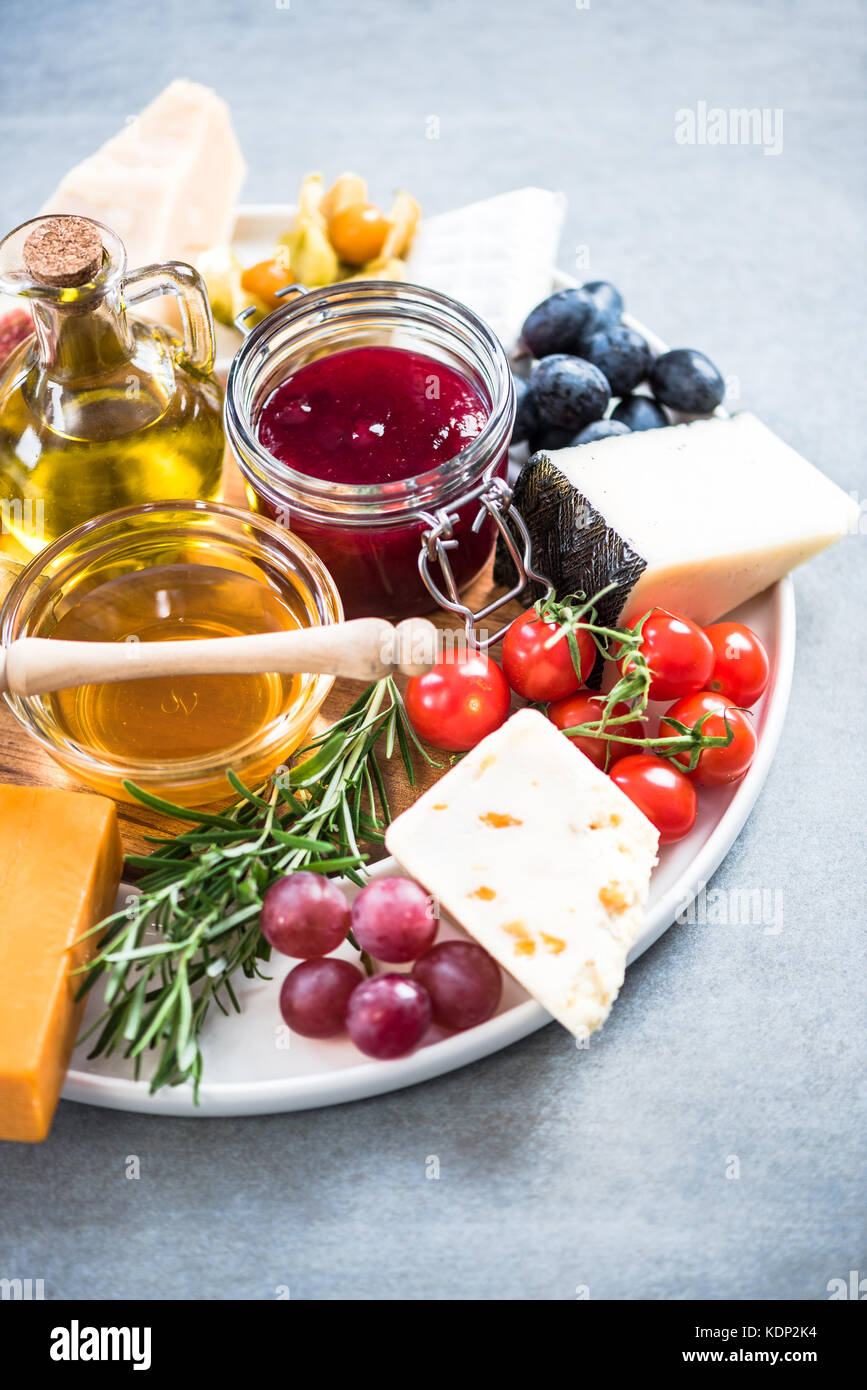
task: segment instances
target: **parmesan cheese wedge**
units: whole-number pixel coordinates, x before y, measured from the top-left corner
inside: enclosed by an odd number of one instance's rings
[[[421,882],[457,922],[548,1011],[576,1036],[585,1036],[604,1022],[623,982],[627,954],[640,933],[652,869],[657,860],[658,833],[636,806],[538,711],[522,709],[502,727],[485,739],[388,828],[385,844],[406,872]]]
[[[70,213],[92,218],[112,228],[125,244],[130,269],[171,259],[195,264],[206,248],[231,241],[236,202],[247,171],[227,104],[211,89],[189,80],[175,80],[95,153],[70,170],[41,209],[41,213]],[[164,297],[153,304],[136,305],[136,314],[165,318],[174,308]]]

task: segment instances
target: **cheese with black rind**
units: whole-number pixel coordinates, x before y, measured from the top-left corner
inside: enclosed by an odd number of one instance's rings
[[[581,592],[589,597],[611,583],[615,586],[597,607],[601,623],[632,622],[655,605],[667,608],[704,625],[728,613],[849,532],[856,532],[861,512],[857,502],[746,411],[733,417],[702,420],[663,429],[606,438],[590,444],[531,456],[516,484],[514,503],[527,524],[533,544],[534,569],[550,578],[559,597]],[[513,567],[500,543],[493,575],[499,584],[514,583]],[[539,596],[539,587],[528,586],[523,596],[526,603]]]

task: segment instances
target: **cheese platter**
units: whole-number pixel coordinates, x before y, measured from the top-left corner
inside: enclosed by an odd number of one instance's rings
[[[123,1057],[88,1059],[89,1043],[82,1043],[73,1054],[62,1095],[67,1100],[144,1113],[206,1117],[288,1112],[340,1103],[389,1092],[445,1074],[502,1050],[552,1022],[551,1015],[508,976],[497,1013],[485,1023],[449,1036],[436,1035],[410,1055],[387,1062],[370,1061],[346,1038],[316,1041],[282,1032],[274,1003],[291,962],[276,956],[272,981],[241,981],[238,991],[243,1013],[237,1017],[214,1017],[204,1040],[205,1076],[196,1106],[190,1087],[164,1088],[152,1093],[145,1080],[134,1080]],[[626,959],[631,965],[671,927],[708,883],[741,832],[767,778],[785,720],[795,655],[796,623],[793,581],[787,578],[740,609],[736,616],[762,636],[772,661],[772,678],[756,714],[759,737],[758,755],[746,776],[736,787],[717,790],[701,809],[694,830],[683,840],[664,849],[652,878],[642,930]],[[373,863],[370,872],[373,878],[403,873],[393,857]],[[447,940],[462,934],[446,914],[440,932]],[[98,1015],[101,1003],[95,998],[88,1006],[84,1027]],[[119,903],[136,891],[131,883],[120,888]],[[340,953],[350,960],[355,954],[348,945]],[[348,882],[343,886],[351,897],[357,890]],[[564,1047],[575,1044],[564,1032]]]
[[[516,983],[509,981],[495,1016],[471,1030],[436,1038],[409,1055],[392,1061],[370,1062],[346,1038],[320,1042],[281,1033],[273,1004],[289,966],[283,959],[271,982],[242,980],[238,991],[243,1013],[239,1018],[215,1017],[205,1037],[205,1076],[196,1105],[190,1086],[150,1091],[147,1080],[131,1078],[128,1063],[115,1057],[88,1060],[89,1044],[82,1042],[73,1055],[63,1092],[64,1098],[118,1109],[202,1117],[291,1111],[338,1103],[398,1089],[459,1068],[510,1045],[551,1022],[551,1016]],[[760,734],[758,755],[746,778],[733,788],[715,793],[713,805],[704,808],[690,836],[665,850],[652,879],[643,928],[627,958],[630,964],[656,941],[710,879],[741,830],[768,774],[785,717],[794,662],[796,622],[793,584],[787,577],[733,615],[762,636],[771,657],[772,677],[755,717]],[[295,204],[240,206],[231,246],[244,264],[261,261],[296,212]],[[239,330],[217,323],[217,370],[224,378],[243,339]],[[371,865],[373,879],[404,872],[390,855]],[[645,336],[656,355],[667,350],[662,339],[633,317],[628,322]],[[391,790],[398,810],[411,806],[416,791],[399,783]],[[447,939],[461,935],[453,920],[445,915],[440,935]],[[578,282],[557,270],[550,286],[555,291]],[[101,1000],[90,1001],[84,1025],[99,1016]],[[494,586],[490,571],[477,584],[485,596]],[[343,886],[351,898],[357,890],[348,881]],[[124,898],[136,890],[131,883],[122,889]],[[350,960],[354,952],[347,945],[341,954]]]
[[[748,412],[727,415],[723,374],[701,351],[669,346],[631,314],[610,282],[579,282],[555,269],[564,198],[544,189],[521,189],[428,219],[405,189],[384,213],[357,174],[305,177],[296,204],[240,206],[229,231],[243,166],[226,105],[195,83],[173,83],[140,119],[67,177],[39,215],[0,241],[0,290],[27,306],[0,320],[0,474],[6,595],[1,617],[0,833],[8,843],[6,897],[23,905],[0,934],[0,1137],[43,1140],[58,1096],[108,1107],[193,1117],[294,1111],[394,1090],[487,1056],[556,1018],[567,1046],[593,1046],[631,963],[690,909],[743,827],[773,760],[788,701],[796,645],[792,569],[856,528],[856,503]],[[69,825],[33,965],[36,846],[57,820]],[[180,206],[190,158],[209,167],[208,132],[228,150],[226,184],[191,217]],[[118,202],[118,168],[163,166],[155,215],[138,224]],[[195,140],[181,162],[172,124],[192,117]],[[148,266],[130,269],[119,227]]]

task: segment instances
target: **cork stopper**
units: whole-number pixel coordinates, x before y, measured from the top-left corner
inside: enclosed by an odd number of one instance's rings
[[[92,281],[101,270],[103,259],[103,249],[100,229],[88,219],[67,215],[53,217],[43,222],[28,236],[23,248],[24,265],[34,280],[55,287],[76,287]]]

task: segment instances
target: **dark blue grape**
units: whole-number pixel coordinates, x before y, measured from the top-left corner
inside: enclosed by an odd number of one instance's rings
[[[511,442],[515,444],[528,440],[534,436],[539,430],[539,420],[534,398],[527,381],[522,378],[515,376],[513,378],[516,396],[516,413]]]
[[[574,445],[579,445],[598,441],[604,438],[627,434],[631,432],[629,426],[622,421],[608,419],[594,422],[586,427],[570,442]]]
[[[579,288],[569,288],[555,292],[533,309],[524,322],[521,337],[534,357],[541,358],[554,354],[577,353],[584,338],[601,325],[599,308],[591,296]]]
[[[575,433],[573,429],[553,426],[544,426],[530,439],[530,452],[559,450],[572,444]]]
[[[583,359],[563,354],[544,357],[533,369],[530,380],[531,389],[542,424],[568,428],[575,432],[594,420],[603,416],[610,400],[609,383],[599,369]]]
[[[723,400],[725,393],[724,379],[714,364],[702,353],[693,349],[674,349],[659,356],[653,365],[650,375],[651,388],[656,398],[664,404],[683,413],[699,415],[710,414]]]
[[[602,316],[613,323],[618,323],[623,312],[624,306],[623,297],[617,288],[609,282],[601,281],[584,283],[582,290],[592,298]]]
[[[619,325],[596,332],[590,339],[584,348],[584,356],[601,370],[608,380],[612,394],[621,397],[628,394],[643,381],[652,365],[652,356],[644,339],[634,330]]]
[[[655,401],[643,395],[630,395],[622,399],[612,414],[612,419],[624,423],[634,432],[666,426],[669,422],[667,415]]]

